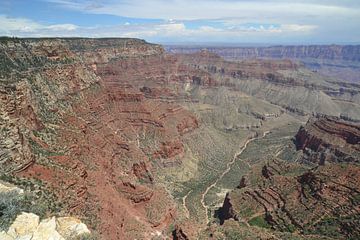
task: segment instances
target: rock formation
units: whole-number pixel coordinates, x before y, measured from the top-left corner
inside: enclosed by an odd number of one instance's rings
[[[46,219],[39,221],[39,216],[31,213],[26,213],[24,212],[16,218],[10,227],[7,232],[0,232],[0,239],[8,240],[23,239],[46,240],[50,239],[59,240],[63,240],[70,239],[81,236],[81,235],[90,234],[90,232],[85,224],[81,223],[81,221],[75,218],[69,217],[60,217],[58,218],[54,217]]]
[[[358,197],[360,190],[357,183],[360,179],[360,168],[354,165],[345,167],[341,166],[331,165],[322,167],[312,170],[305,170],[302,166],[295,164],[291,164],[279,161],[272,161],[268,167],[272,169],[276,172],[271,179],[265,177],[261,172],[262,167],[258,166],[254,166],[253,171],[248,175],[252,175],[252,183],[247,187],[240,189],[236,189],[228,194],[221,209],[221,216],[226,216],[225,218],[221,218],[220,221],[226,221],[236,216],[239,220],[247,222],[248,224],[265,228],[271,228],[285,232],[299,232],[303,234],[316,234],[330,237],[351,238],[358,238],[360,234],[356,227],[360,210],[359,207]],[[326,226],[332,229],[326,231]],[[297,173],[294,177],[290,175]]]
[[[252,165],[250,172],[246,173],[247,185],[243,184],[227,194],[223,205],[219,210],[219,216],[221,224],[232,219],[244,222],[250,225],[283,232],[300,233],[305,236],[315,234],[320,237],[345,238],[356,238],[360,237],[360,232],[356,230],[359,219],[360,204],[358,200],[360,189],[357,183],[360,179],[359,155],[360,151],[359,144],[359,125],[335,118],[327,117],[311,118],[305,126],[301,127],[294,140],[298,150],[303,156],[297,160],[301,159],[303,164],[281,160],[275,156],[270,160]],[[244,182],[245,177],[242,177],[241,183]]]
[[[0,41],[0,177],[10,179],[12,183],[22,185],[42,196],[51,196],[62,204],[60,210],[56,207],[49,209],[50,216],[63,212],[87,220],[88,228],[100,234],[102,239],[146,239],[150,237],[170,237],[175,223],[185,221],[196,230],[205,227],[203,195],[209,185],[222,175],[245,139],[255,135],[261,127],[285,126],[290,120],[298,123],[303,116],[328,114],[355,121],[360,119],[358,108],[360,86],[328,81],[321,76],[307,69],[303,64],[284,59],[278,60],[259,59],[236,62],[226,61],[217,55],[206,51],[188,55],[174,55],[166,53],[161,46],[134,39],[5,39]],[[290,186],[312,188],[318,195],[325,191],[317,181],[326,181],[316,175],[314,179],[310,176],[290,178]],[[47,218],[33,225],[38,229],[50,229],[58,238],[65,237],[59,229],[59,224],[72,225],[62,218]],[[236,219],[243,221],[231,192],[225,202],[223,219]],[[277,183],[279,173],[266,164],[261,180],[264,184]],[[180,239],[196,238],[198,231],[185,232],[178,227],[173,233]],[[250,178],[235,191],[247,191],[256,198],[256,193],[249,190],[253,185]],[[269,213],[266,218],[270,222],[278,222],[279,218]],[[344,152],[349,153],[357,148],[351,147]],[[36,229],[28,233],[37,236]],[[342,191],[348,193],[346,189],[336,186]],[[282,200],[274,196],[281,206]],[[351,133],[352,127],[344,127]],[[179,208],[179,199],[184,201]]]
[[[24,192],[23,190],[17,187],[7,183],[0,181],[0,194],[8,193],[23,194]]]
[[[189,240],[189,239],[183,231],[177,224],[175,227],[175,230],[173,232],[173,240]]]
[[[189,97],[172,89],[164,87],[164,83],[174,82],[180,87],[187,82],[191,82],[192,76],[203,73],[197,70],[179,66],[175,57],[165,55],[162,47],[134,39],[46,39],[42,40],[24,39],[17,41],[5,39],[0,45],[5,64],[1,70],[0,101],[0,114],[1,138],[0,147],[1,173],[6,173],[19,178],[32,179],[45,183],[48,190],[55,193],[58,200],[64,204],[64,211],[91,219],[99,232],[105,239],[134,239],[139,235],[147,236],[165,229],[170,225],[175,214],[173,201],[165,189],[154,181],[151,158],[159,158],[158,164],[170,165],[161,160],[182,156],[183,152],[182,138],[198,128],[200,124],[196,116],[174,101],[191,101]],[[135,227],[140,230],[134,233],[129,230]]]
[[[295,137],[297,148],[305,153],[304,160],[314,162],[322,165],[328,162],[336,162],[359,163],[360,159],[360,125],[355,123],[350,123],[343,120],[336,119],[334,118],[324,117],[319,119],[311,119],[305,126],[300,128],[299,131]]]
[[[226,220],[231,219],[238,220],[238,218],[233,208],[232,202],[231,201],[230,196],[231,195],[227,194],[224,201],[222,206],[219,211],[219,215],[218,216],[220,220],[220,224],[223,225]]]
[[[14,221],[6,231],[0,231],[0,239],[6,240],[27,239],[45,240],[52,239],[63,240],[76,238],[77,237],[91,234],[87,226],[78,219],[73,217],[53,217],[40,220],[39,216],[33,213],[22,212],[22,213],[18,215]],[[4,182],[0,182],[0,193],[3,198],[15,196],[21,196],[25,194],[24,190]],[[3,213],[0,212],[1,218]]]

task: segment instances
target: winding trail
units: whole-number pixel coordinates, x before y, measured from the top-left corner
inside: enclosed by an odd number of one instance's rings
[[[228,163],[227,166],[226,170],[217,178],[215,182],[208,187],[207,188],[202,195],[201,199],[201,203],[204,209],[205,209],[206,219],[206,224],[210,223],[209,222],[208,211],[208,207],[205,203],[205,197],[210,190],[217,185],[218,182],[230,171],[232,166],[235,162],[238,156],[242,154],[245,149],[247,148],[248,144],[255,140],[261,139],[265,137],[266,135],[270,133],[270,131],[267,131],[263,133],[263,136],[259,137],[254,137],[247,140],[241,149],[237,152],[235,154],[231,162]],[[184,204],[185,206],[185,201]]]
[[[182,203],[186,213],[186,216],[189,220],[190,216],[190,213],[187,207],[186,206],[186,198],[190,195],[193,190],[190,190],[182,199]]]

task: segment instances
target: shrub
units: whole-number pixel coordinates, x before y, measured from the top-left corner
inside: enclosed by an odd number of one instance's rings
[[[12,192],[0,193],[0,231],[5,230],[9,227],[12,222],[13,222],[20,211],[20,201],[21,201],[18,193],[14,191]]]
[[[69,240],[96,240],[100,239],[98,235],[99,234],[94,233],[90,233],[88,234],[82,234],[78,236],[74,236],[69,238]]]
[[[254,226],[256,226],[264,228],[269,228],[271,227],[267,222],[263,216],[257,216],[259,217],[255,217],[249,220],[249,225]]]
[[[18,215],[22,212],[30,212],[38,215],[41,217],[45,215],[49,211],[49,207],[41,202],[37,201],[35,195],[30,193],[20,194],[15,191],[11,191],[13,192],[8,192],[0,193],[0,231],[6,231]]]

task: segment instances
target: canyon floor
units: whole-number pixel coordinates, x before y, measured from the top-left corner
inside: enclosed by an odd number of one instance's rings
[[[9,235],[21,216],[32,213],[42,220],[54,219],[53,230],[57,230],[56,220],[71,217],[86,225],[92,234],[83,237],[107,240],[125,239],[357,239],[359,222],[360,141],[360,83],[313,70],[300,60],[251,58],[227,60],[210,51],[204,50],[187,53],[168,53],[162,46],[135,39],[31,39],[1,38],[0,46],[0,180],[23,191],[24,195],[0,192],[9,200],[0,202],[0,233]]]

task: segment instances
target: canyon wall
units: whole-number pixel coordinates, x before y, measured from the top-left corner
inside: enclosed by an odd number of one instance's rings
[[[227,59],[236,60],[254,58],[273,58],[299,59],[312,58],[322,60],[333,60],[356,61],[360,61],[360,45],[317,45],[295,46],[285,46],[255,47],[203,47]],[[191,53],[199,51],[202,47],[180,46],[167,46],[166,50],[172,53]]]
[[[5,39],[0,44],[2,57],[0,88],[1,98],[1,144],[0,148],[1,164],[1,173],[11,175],[13,182],[19,184],[18,178],[40,181],[49,191],[54,192],[64,211],[70,214],[81,216],[91,228],[95,228],[106,239],[131,239],[145,236],[156,235],[171,224],[176,214],[175,204],[171,197],[163,187],[154,182],[152,167],[149,155],[158,153],[165,158],[170,158],[181,153],[181,137],[199,127],[196,117],[180,106],[170,100],[177,96],[170,90],[159,87],[167,75],[161,71],[168,69],[162,47],[134,39],[23,39],[19,40]],[[141,91],[142,84],[150,79],[154,88]],[[159,100],[162,96],[169,101]]]
[[[359,163],[360,159],[360,124],[348,123],[342,120],[326,117],[324,118],[316,119],[312,119],[303,127],[301,127],[295,138],[297,148],[304,151],[305,155],[305,160],[321,164],[323,165],[328,162],[336,162]]]
[[[207,51],[186,55],[167,54],[161,46],[134,39],[21,39],[3,38],[0,43],[0,176],[28,191],[36,190],[40,197],[54,203],[49,212],[54,215],[61,211],[78,217],[104,239],[135,239],[167,238],[173,234],[174,238],[185,239],[198,236],[199,230],[206,227],[208,209],[203,205],[207,189],[225,171],[242,144],[266,130],[286,125],[290,122],[299,124],[300,120],[312,115],[330,115],[359,121],[359,85],[327,81],[322,76],[307,69],[303,64],[285,60],[254,59],[237,62],[227,61],[217,55]]]

